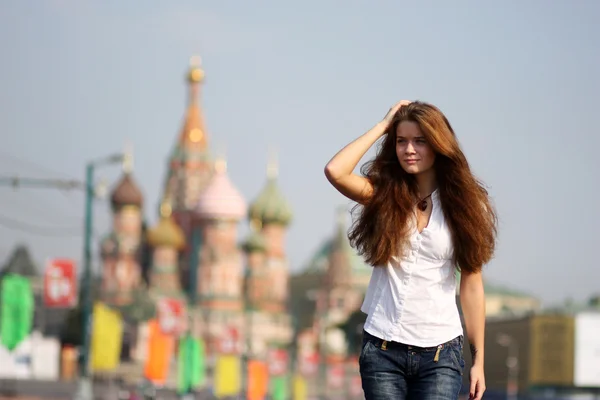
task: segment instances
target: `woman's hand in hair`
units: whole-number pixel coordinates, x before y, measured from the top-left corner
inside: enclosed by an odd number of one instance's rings
[[[392,122],[395,116],[398,111],[402,106],[408,105],[412,102],[409,100],[402,100],[399,102],[391,107],[387,114],[385,116],[382,122],[386,123],[388,125]]]

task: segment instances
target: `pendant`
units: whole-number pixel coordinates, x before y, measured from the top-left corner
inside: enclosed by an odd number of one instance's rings
[[[420,202],[419,202],[418,206],[421,211],[425,211],[427,209],[428,205],[427,200],[425,199]]]

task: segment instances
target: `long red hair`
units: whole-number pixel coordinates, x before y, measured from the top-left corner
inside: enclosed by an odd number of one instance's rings
[[[438,108],[430,104],[416,101],[399,109],[379,147],[375,157],[360,169],[373,186],[373,194],[368,202],[353,209],[358,214],[348,235],[352,244],[370,265],[379,266],[387,264],[391,257],[403,255],[409,238],[409,218],[413,215],[417,198],[417,184],[414,176],[405,172],[399,163],[396,153],[396,126],[403,121],[413,121],[418,125],[423,135],[436,154],[434,165],[441,204],[444,215],[451,232],[454,250],[453,261],[460,270],[468,273],[479,272],[484,264],[488,263],[494,254],[497,232],[497,217],[487,192],[480,181],[475,178],[461,149],[449,121]]]

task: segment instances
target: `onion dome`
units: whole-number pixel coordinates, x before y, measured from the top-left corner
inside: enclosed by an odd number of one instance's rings
[[[133,180],[130,174],[125,174],[121,180],[116,186],[111,195],[111,203],[114,210],[125,206],[131,205],[141,207],[143,203],[143,197],[141,192]]]
[[[156,247],[172,247],[181,250],[185,245],[185,237],[182,230],[172,218],[172,209],[169,201],[165,200],[161,205],[160,210],[160,219],[157,225],[147,231],[147,239],[151,246]]]
[[[287,226],[291,222],[293,215],[291,207],[281,192],[277,183],[278,168],[275,162],[270,162],[267,174],[268,178],[267,183],[254,202],[250,206],[248,217],[252,223],[263,225],[272,224]]]
[[[250,253],[258,252],[262,252],[266,251],[267,245],[266,241],[263,235],[259,232],[252,228],[251,231],[246,240],[242,243],[242,247],[245,252]]]
[[[141,191],[135,183],[131,174],[133,162],[133,159],[131,153],[125,155],[123,165],[124,174],[122,178],[112,191],[111,196],[111,204],[114,210],[126,206],[136,206],[141,208],[143,204],[143,196]]]
[[[244,199],[238,190],[232,184],[226,172],[226,162],[222,159],[215,162],[215,172],[211,180],[206,188],[200,195],[195,211],[198,218],[203,219],[212,219],[239,220],[245,215],[247,207]]]

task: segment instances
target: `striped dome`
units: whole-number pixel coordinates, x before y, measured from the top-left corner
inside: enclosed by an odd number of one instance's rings
[[[200,196],[195,210],[198,217],[202,219],[221,219],[238,220],[245,216],[247,207],[244,199],[240,193],[233,185],[227,175],[224,161],[218,161],[216,164],[215,173],[212,179]]]
[[[260,193],[255,201],[251,204],[248,215],[250,220],[260,221],[263,225],[270,224],[276,224],[285,226],[289,225],[292,219],[293,215],[291,207],[283,195],[278,186],[275,178],[269,178],[266,185]]]

